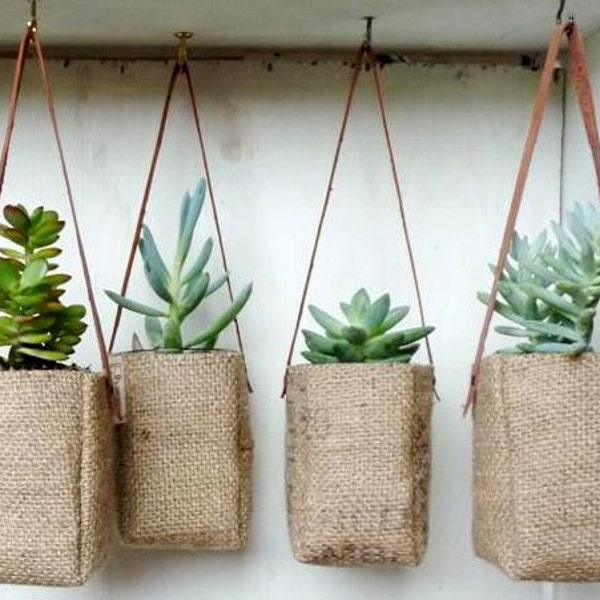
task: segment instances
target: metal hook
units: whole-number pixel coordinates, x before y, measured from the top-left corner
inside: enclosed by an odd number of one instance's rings
[[[187,31],[181,31],[174,33],[175,37],[179,40],[177,57],[177,61],[179,66],[183,66],[187,60],[187,51],[186,42],[193,37],[194,33]]]
[[[29,0],[30,4],[30,18],[27,24],[28,28],[34,32],[37,28],[37,0]]]
[[[372,38],[372,25],[374,20],[374,16],[367,16],[363,18],[366,22],[366,29],[365,33],[364,42],[365,45],[370,47],[371,46]]]
[[[560,4],[556,15],[556,22],[559,26],[562,22],[563,13],[565,8],[566,0],[560,0]]]

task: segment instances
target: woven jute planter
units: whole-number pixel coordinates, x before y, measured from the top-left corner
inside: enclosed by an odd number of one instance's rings
[[[505,356],[495,355],[484,360],[479,377],[477,400],[474,410],[474,512],[473,535],[476,554],[501,568],[512,578],[554,581],[600,581],[600,356],[593,354],[586,354],[576,358],[554,355]]]
[[[251,499],[252,442],[249,422],[247,382],[243,358],[240,353],[220,351],[173,354],[143,351],[119,355],[126,397],[126,417],[118,432],[119,448],[118,486],[119,490],[119,526],[123,543],[131,546],[180,549],[237,550],[244,548],[247,542]]]
[[[428,495],[430,464],[430,423],[432,400],[433,369],[428,366],[392,364],[330,364],[290,366],[287,376],[286,480],[289,530],[293,552],[297,560],[312,564],[342,566],[377,564],[418,566],[426,549],[428,522]]]
[[[58,371],[8,371],[0,373],[0,582],[58,586],[73,586],[82,584],[105,557],[113,525],[111,517],[114,508],[113,457],[113,429],[105,394],[105,385],[100,376],[83,371],[62,370]]]

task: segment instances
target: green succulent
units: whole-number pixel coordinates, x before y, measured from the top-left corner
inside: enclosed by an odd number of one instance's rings
[[[7,361],[11,366],[32,367],[47,366],[67,359],[74,351],[87,327],[82,320],[87,312],[83,305],[64,305],[60,300],[65,290],[61,287],[70,280],[70,276],[51,272],[57,269],[57,265],[48,261],[61,254],[61,250],[53,245],[58,239],[64,225],[56,212],[39,207],[35,208],[31,214],[21,205],[7,205],[2,211],[7,224],[0,224],[0,235],[14,244],[19,248],[0,248],[0,340],[0,346],[9,346]]]
[[[390,309],[390,296],[386,293],[372,303],[366,289],[360,289],[353,297],[350,303],[340,303],[341,309],[347,319],[347,323],[343,323],[314,305],[307,307],[315,320],[325,331],[325,336],[306,330],[302,331],[308,350],[301,353],[304,358],[313,364],[360,362],[383,362],[408,363],[419,347],[418,341],[424,338],[433,331],[434,327],[418,327],[401,331],[390,331],[405,318],[409,311],[409,307],[401,306]]]
[[[524,338],[524,341],[501,351],[507,353],[558,353],[570,355],[577,355],[590,349],[597,304],[600,299],[600,210],[592,205],[577,205],[566,215],[567,229],[552,221],[551,226],[557,242],[551,243],[545,230],[531,245],[527,238],[514,234],[510,255],[499,284],[499,294],[502,299],[497,301],[494,308],[497,313],[511,321],[518,326],[497,326],[496,331],[505,335]],[[480,292],[477,297],[484,303],[488,304],[489,294]]]
[[[188,349],[211,350],[215,345],[219,335],[236,317],[249,299],[253,284],[248,284],[233,301],[229,307],[205,329],[188,341],[183,341],[181,328],[186,318],[207,298],[227,282],[228,273],[213,281],[205,268],[210,258],[213,247],[212,237],[207,239],[192,266],[184,273],[194,233],[204,202],[207,184],[202,179],[192,195],[186,192],[182,202],[178,242],[172,269],[169,271],[157,247],[150,229],[145,225],[139,244],[139,250],[143,261],[146,278],[154,293],[167,304],[165,308],[159,309],[130,299],[111,291],[105,291],[109,298],[124,308],[145,316],[145,329],[148,340],[152,348],[178,352]]]

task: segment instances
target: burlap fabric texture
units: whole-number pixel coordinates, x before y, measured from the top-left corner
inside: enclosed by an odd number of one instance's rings
[[[173,354],[143,351],[121,354],[126,394],[126,422],[119,427],[119,524],[123,542],[131,546],[179,549],[236,550],[244,548],[247,542],[251,500],[252,442],[249,423],[247,382],[243,358],[240,353],[220,351]]]
[[[294,555],[301,562],[333,566],[380,564],[415,566],[419,564],[426,549],[428,524],[428,493],[430,469],[430,423],[432,400],[433,369],[428,366],[392,364],[294,365],[288,369],[287,400],[286,474],[289,531]]]
[[[57,371],[7,371],[0,374],[0,582],[55,586],[73,586],[82,584],[105,557],[114,522],[113,426],[106,399],[104,382],[100,376],[82,371],[61,370]]]
[[[600,581],[600,357],[594,354],[585,354],[577,358],[556,355],[490,356],[482,364],[474,413],[474,510],[473,535],[476,554],[499,567],[512,578],[554,581]]]

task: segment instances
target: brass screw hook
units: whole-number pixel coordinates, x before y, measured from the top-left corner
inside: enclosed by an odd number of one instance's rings
[[[562,22],[563,13],[565,8],[566,0],[560,0],[560,2],[556,17],[556,22],[559,26]]]
[[[179,41],[177,57],[177,61],[179,66],[183,66],[187,60],[187,51],[186,42],[193,37],[194,33],[186,31],[181,31],[174,34]]]
[[[37,31],[37,0],[29,0],[30,4],[30,18],[27,24],[28,28],[33,31]]]
[[[363,18],[366,22],[366,28],[364,40],[364,44],[369,47],[371,46],[372,38],[372,25],[374,20],[374,16],[367,16]]]

